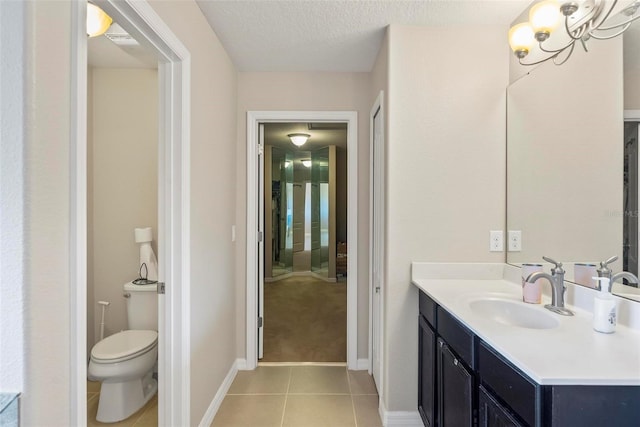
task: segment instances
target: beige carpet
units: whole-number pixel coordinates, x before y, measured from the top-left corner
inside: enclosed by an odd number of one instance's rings
[[[264,349],[263,362],[346,362],[346,317],[347,313],[346,294],[346,282],[330,283],[310,277],[299,276],[265,284]]]

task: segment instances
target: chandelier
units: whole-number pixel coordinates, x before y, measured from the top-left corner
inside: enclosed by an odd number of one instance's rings
[[[618,0],[586,0],[578,2],[561,2],[557,0],[545,0],[532,6],[529,12],[529,21],[515,25],[509,30],[509,44],[521,65],[531,66],[550,60],[557,65],[565,63],[572,55],[576,42],[579,41],[585,51],[589,51],[586,44],[589,39],[605,40],[614,38],[625,32],[636,19],[640,18],[640,13],[636,13],[640,7],[640,0],[634,2],[620,13],[612,14],[618,4]]]

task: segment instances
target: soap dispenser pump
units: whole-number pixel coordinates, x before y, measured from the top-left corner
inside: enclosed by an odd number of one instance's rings
[[[598,332],[605,333],[614,333],[617,321],[617,304],[615,299],[609,291],[609,279],[606,277],[594,277],[593,279],[599,281],[599,286],[600,292],[594,297],[593,316],[593,329]]]

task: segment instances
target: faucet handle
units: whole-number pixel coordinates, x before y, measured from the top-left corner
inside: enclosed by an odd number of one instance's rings
[[[561,270],[558,272],[562,271],[562,266],[563,264],[554,260],[549,257],[545,256],[541,257],[546,261],[555,265],[554,269]]]
[[[605,261],[600,262],[600,265],[602,269],[607,268],[608,265],[614,262],[618,259],[618,256],[614,255]]]
[[[619,258],[615,255],[604,261],[600,262],[600,267],[597,271],[599,277],[611,277],[612,271],[608,266],[610,264],[614,262]]]

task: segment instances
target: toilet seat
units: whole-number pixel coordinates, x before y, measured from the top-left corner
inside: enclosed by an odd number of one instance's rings
[[[136,357],[147,352],[156,346],[158,334],[156,331],[148,330],[125,330],[112,335],[102,340],[95,345],[91,351],[91,360],[95,363],[101,363],[106,364],[122,362]]]

